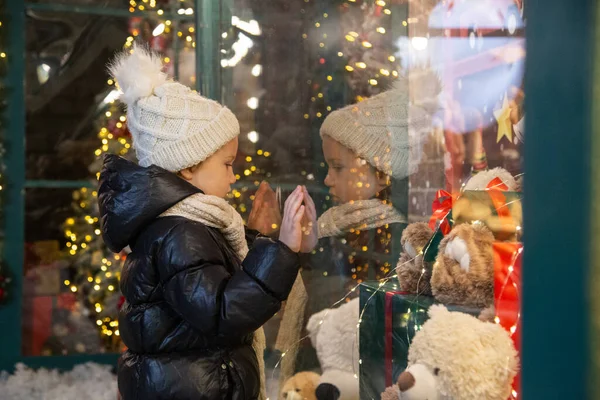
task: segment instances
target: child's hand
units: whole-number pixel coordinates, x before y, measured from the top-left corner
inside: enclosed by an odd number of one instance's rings
[[[308,253],[312,251],[316,245],[318,240],[318,232],[316,208],[313,200],[309,194],[307,188],[303,185],[303,201],[305,205],[305,212],[301,223],[303,232],[301,247],[300,251],[304,253]]]
[[[258,231],[262,234],[267,236],[279,229],[282,219],[277,202],[275,193],[267,182],[262,182],[256,193],[248,220],[248,227]]]
[[[288,246],[293,252],[300,252],[303,237],[302,226],[302,221],[305,211],[305,207],[302,203],[304,199],[304,193],[302,187],[298,186],[287,199],[285,203],[283,220],[281,227],[279,240]]]

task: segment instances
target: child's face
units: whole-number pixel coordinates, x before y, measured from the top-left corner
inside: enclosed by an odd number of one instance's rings
[[[362,159],[355,153],[338,142],[326,136],[323,139],[323,150],[326,161],[328,165],[328,173],[324,183],[329,187],[329,192],[335,202],[340,203],[347,203],[354,200],[365,200],[373,198],[380,191],[385,187],[385,180],[378,177],[375,168]]]
[[[200,189],[207,195],[212,195],[224,198],[231,189],[230,185],[236,182],[235,175],[233,171],[232,165],[236,157],[238,148],[238,138],[234,138],[215,153],[197,166],[180,171],[180,174],[184,179]]]

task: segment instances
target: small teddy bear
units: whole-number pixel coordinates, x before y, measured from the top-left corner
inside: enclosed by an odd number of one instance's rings
[[[312,372],[299,372],[287,380],[283,386],[282,390],[280,392],[280,400],[317,400],[316,393],[316,389],[319,384],[320,378],[319,374]]]
[[[407,226],[402,233],[401,242],[404,251],[400,256],[396,269],[400,286],[402,290],[411,293],[432,296],[430,282],[431,278],[432,262],[425,262],[423,253],[433,234],[433,231],[426,222],[417,222]]]
[[[316,389],[316,399],[321,400],[359,400],[359,382],[356,376],[359,369],[358,336],[357,325],[359,318],[359,299],[357,298],[334,309],[326,309],[310,317],[307,326],[307,330],[311,341],[316,350],[322,371],[318,387]]]
[[[450,312],[442,305],[432,305],[429,310],[430,318],[415,335],[409,351],[408,367],[398,378],[397,386],[386,389],[381,399],[422,400],[506,400],[510,394],[512,382],[518,370],[518,354],[507,331],[497,324],[482,321],[470,315],[458,312]]]
[[[493,247],[494,237],[491,231],[481,223],[456,225],[452,230],[440,243],[437,257],[432,270],[431,283],[432,294],[440,303],[481,308],[488,307],[493,304],[494,298],[493,275]]]

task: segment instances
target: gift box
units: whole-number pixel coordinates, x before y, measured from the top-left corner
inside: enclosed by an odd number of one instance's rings
[[[360,285],[360,298],[361,318],[359,328],[359,345],[360,361],[359,365],[360,399],[379,399],[382,392],[396,381],[398,377],[407,367],[409,346],[415,334],[428,318],[427,312],[430,306],[436,302],[433,297],[411,294],[401,291],[398,285],[390,280],[387,284],[381,284],[377,281],[366,282]],[[452,311],[459,311],[478,316],[481,310],[472,308],[453,306],[447,306]]]
[[[520,354],[521,342],[520,343],[521,334],[520,303],[521,295],[521,271],[523,247],[522,243],[514,242],[497,242],[493,244],[494,262],[494,298],[496,314],[495,321],[505,328],[509,332],[517,350]],[[515,378],[513,384],[513,389],[510,400],[520,399],[520,371]]]

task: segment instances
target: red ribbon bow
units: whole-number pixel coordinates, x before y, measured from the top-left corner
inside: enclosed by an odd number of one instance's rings
[[[510,218],[510,211],[506,205],[506,197],[503,192],[508,191],[508,187],[498,176],[489,182],[485,190],[488,191],[490,197],[498,215],[502,219]]]
[[[440,221],[440,229],[443,235],[445,235],[449,233],[451,229],[449,222],[447,218],[452,209],[453,200],[452,195],[448,192],[444,190],[437,190],[436,197],[432,204],[432,215],[429,222],[431,229],[435,230],[438,221]]]

